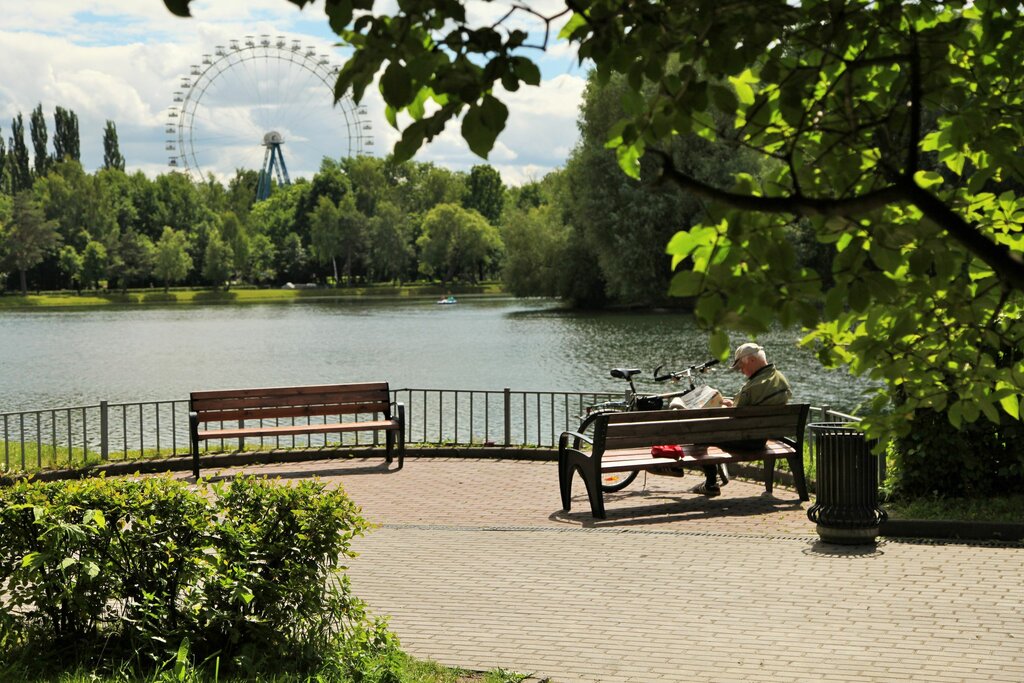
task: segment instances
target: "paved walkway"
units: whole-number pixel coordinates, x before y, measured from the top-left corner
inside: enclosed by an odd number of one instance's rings
[[[874,547],[847,548],[819,543],[796,492],[777,488],[774,496],[765,496],[762,484],[733,480],[715,500],[684,492],[701,478],[642,477],[621,493],[607,496],[608,520],[591,519],[582,484],[576,481],[572,513],[560,512],[555,463],[408,457],[404,470],[386,472],[379,460],[337,460],[247,467],[248,472],[294,477],[319,476],[333,486],[342,485],[363,508],[365,517],[382,525],[355,544],[361,555],[350,568],[354,593],[387,616],[407,653],[471,669],[505,668],[560,682],[624,683],[666,681],[1024,681],[1024,546],[891,540]]]

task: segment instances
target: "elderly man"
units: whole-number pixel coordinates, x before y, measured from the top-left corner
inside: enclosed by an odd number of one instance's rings
[[[723,405],[729,407],[764,405],[779,405],[786,404],[793,394],[786,378],[774,365],[767,362],[764,349],[756,343],[744,343],[735,350],[732,368],[743,373],[748,378],[734,399],[723,399]],[[690,491],[710,497],[721,495],[721,490],[716,479],[716,467],[707,465],[704,469],[706,481]],[[720,445],[725,448],[752,449],[764,448],[765,439],[732,442]],[[721,470],[723,483],[728,483],[728,475],[723,464]]]

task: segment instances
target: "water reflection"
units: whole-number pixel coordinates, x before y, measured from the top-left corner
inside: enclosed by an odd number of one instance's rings
[[[458,306],[437,306],[431,301],[361,301],[353,303],[107,309],[90,311],[5,313],[0,316],[0,411],[117,401],[187,398],[189,391],[210,388],[344,382],[385,379],[395,387],[543,390],[620,390],[620,382],[607,377],[609,367],[636,367],[644,370],[644,389],[656,390],[649,378],[657,364],[676,369],[708,359],[707,335],[697,329],[691,316],[676,312],[618,313],[571,312],[548,300],[461,299]],[[792,382],[797,399],[849,410],[859,403],[867,384],[843,373],[824,371],[810,352],[797,348],[798,332],[777,330],[759,340]],[[734,393],[743,380],[738,374],[719,370],[709,380],[726,394]]]

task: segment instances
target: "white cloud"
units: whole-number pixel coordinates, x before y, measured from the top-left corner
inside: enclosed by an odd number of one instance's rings
[[[102,132],[107,119],[115,121],[128,170],[155,175],[168,170],[168,158],[177,152],[166,150],[168,115],[176,92],[184,92],[182,81],[205,55],[212,55],[219,44],[229,48],[232,40],[283,36],[289,47],[297,39],[304,53],[308,46],[338,65],[343,60],[319,3],[302,11],[284,0],[198,0],[192,4],[193,19],[174,18],[159,0],[35,0],[6,7],[0,40],[0,128],[5,139],[10,135],[10,120],[20,112],[26,118],[26,142],[30,144],[27,119],[32,109],[40,102],[48,119],[52,144],[54,107],[60,105],[78,114],[84,167],[91,172],[102,164]],[[306,116],[290,119],[292,126],[258,122],[260,113],[269,110],[269,92],[258,78],[234,68],[230,74],[243,86],[238,94],[222,87],[218,94],[226,101],[238,95],[234,108],[224,107],[207,126],[207,131],[249,131],[244,138],[211,143],[204,160],[219,177],[230,177],[245,147],[256,159],[243,162],[257,168],[262,161],[262,125],[279,125],[286,138],[286,158],[293,176],[312,173],[323,155],[339,156],[345,153],[345,117],[331,108],[329,88],[324,87],[324,103],[305,99],[306,90],[294,85],[295,75],[268,67],[268,79],[294,87],[286,93]],[[568,54],[555,44],[545,53],[533,53],[547,75],[542,87],[502,94],[510,109],[507,127],[488,159],[509,183],[521,183],[562,165],[577,138],[576,117],[584,80]],[[420,151],[416,158],[462,171],[483,161],[471,153],[459,134],[460,124],[455,120],[441,136]],[[379,94],[369,89],[363,104],[372,126],[373,145],[365,148],[380,156],[388,151],[400,135],[386,124]],[[538,13],[553,14],[562,3],[548,0],[530,4]],[[500,7],[474,3],[474,11],[499,12]],[[209,104],[217,92],[203,93]],[[524,21],[530,17],[519,11],[516,15]]]

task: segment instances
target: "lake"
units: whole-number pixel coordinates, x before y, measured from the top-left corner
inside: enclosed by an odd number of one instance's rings
[[[106,308],[89,310],[8,312],[0,314],[0,412],[111,402],[186,399],[191,390],[239,387],[353,382],[384,379],[394,388],[434,388],[569,391],[619,391],[624,384],[607,376],[609,367],[640,367],[647,381],[658,364],[674,370],[709,359],[706,333],[697,328],[691,315],[677,312],[583,312],[566,310],[553,301],[506,298],[464,298],[456,305],[442,306],[424,300],[335,302],[235,306]],[[840,371],[825,371],[809,351],[798,348],[799,330],[777,330],[758,339],[792,383],[796,400],[852,411],[862,400],[867,383]],[[736,392],[744,378],[721,368],[709,376],[709,383],[728,395]],[[654,382],[646,381],[637,388],[655,390]]]

